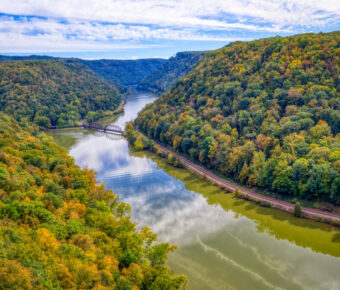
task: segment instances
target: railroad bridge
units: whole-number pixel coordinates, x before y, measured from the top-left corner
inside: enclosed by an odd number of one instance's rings
[[[93,122],[89,124],[83,124],[82,127],[88,129],[111,133],[116,134],[123,134],[124,132],[124,131],[120,126],[112,124],[106,125],[105,126],[101,124],[94,122]]]

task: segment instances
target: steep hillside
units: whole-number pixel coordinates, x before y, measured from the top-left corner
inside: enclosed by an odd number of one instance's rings
[[[102,112],[115,110],[121,101],[121,96],[117,89],[111,84],[95,74],[85,66],[79,63],[67,63],[61,60],[27,60],[23,61],[0,62],[0,110],[12,115],[18,120],[26,118],[30,121],[33,121],[44,127],[54,126],[63,127],[72,126],[78,121],[84,118],[89,112],[94,111],[100,116]]]
[[[146,227],[137,232],[135,223],[130,220],[129,205],[120,202],[111,190],[105,190],[103,185],[98,185],[93,170],[83,170],[76,166],[73,158],[69,157],[66,150],[52,142],[50,137],[42,133],[31,134],[35,128],[28,127],[24,130],[10,117],[0,113],[0,289],[178,289],[185,285],[185,277],[172,275],[165,264],[167,253],[175,248],[166,244],[154,243],[156,236]]]
[[[244,184],[259,187],[288,196],[314,200],[324,200],[340,204],[340,31],[326,34],[307,34],[288,37],[278,37],[248,42],[238,42],[207,54],[187,77],[178,82],[176,86],[140,113],[136,123],[147,135],[171,146],[178,151]]]
[[[137,88],[140,90],[144,90],[151,91],[155,93],[160,94],[164,92],[174,85],[176,81],[187,74],[192,70],[194,65],[204,56],[205,52],[196,51],[198,52],[180,52],[176,54],[176,56],[172,57],[158,70],[152,73],[139,83]]]
[[[176,83],[177,80],[190,72],[195,64],[202,58],[205,52],[179,52],[176,56],[169,59],[157,59],[117,60],[106,59],[98,60],[86,60],[74,58],[57,58],[46,56],[33,55],[29,56],[10,56],[0,55],[0,63],[9,61],[50,60],[69,64],[67,65],[80,66],[88,68],[96,74],[107,80],[118,88],[121,93],[127,93],[132,89],[144,90],[153,92],[157,94],[163,93]]]
[[[132,89],[136,87],[138,83],[149,75],[158,70],[167,60],[165,59],[158,59],[153,59],[124,60],[113,60],[107,59],[86,61],[88,60],[81,60],[82,64],[83,63],[96,73],[111,82],[118,86],[122,92],[126,92],[128,89]]]

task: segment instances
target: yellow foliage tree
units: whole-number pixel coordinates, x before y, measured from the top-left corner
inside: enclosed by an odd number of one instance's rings
[[[174,137],[173,143],[173,147],[176,149],[179,147],[182,141],[182,137],[181,137],[177,135]]]
[[[49,230],[45,228],[39,228],[37,231],[39,235],[39,243],[42,249],[46,251],[55,251],[61,244]]]

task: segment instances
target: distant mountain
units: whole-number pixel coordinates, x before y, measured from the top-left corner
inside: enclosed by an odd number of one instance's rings
[[[155,58],[153,59],[122,60],[112,60],[108,59],[98,60],[79,60],[84,64],[92,70],[107,80],[115,84],[119,87],[122,92],[126,92],[128,89],[132,89],[138,86],[139,82],[154,72],[160,69],[167,61],[166,59],[161,59]]]
[[[14,56],[0,55],[0,62],[3,61],[14,61],[31,60],[44,60],[59,59],[54,57],[49,56],[39,55],[21,56]]]
[[[121,92],[125,93],[130,89],[135,89],[139,82],[154,72],[160,69],[169,60],[158,58],[130,60],[117,60],[111,59],[91,60],[87,60],[75,58],[59,58],[47,56],[34,55],[26,56],[12,56],[0,55],[0,62],[9,61],[38,60],[50,60],[63,61],[67,63],[80,63],[91,69],[94,72],[118,87]]]
[[[114,60],[110,59],[92,60],[87,60],[75,58],[58,58],[47,56],[32,55],[30,56],[10,56],[0,55],[0,62],[11,61],[38,60],[51,60],[64,62],[69,64],[82,65],[87,67],[100,76],[115,85],[121,93],[125,94],[134,89],[149,91],[159,94],[164,92],[176,83],[177,80],[185,75],[192,70],[193,66],[202,58],[205,52],[178,52],[176,56],[169,59],[152,58],[148,59],[126,60]]]
[[[288,37],[277,37],[247,42],[237,42],[217,50],[208,52],[188,75],[180,80],[174,87],[144,109],[136,119],[136,123],[145,134],[164,143],[185,155],[241,183],[266,189],[284,195],[292,200],[296,198],[327,201],[340,205],[340,31],[329,33],[305,34]]]
[[[116,87],[93,72],[86,66],[78,62],[68,63],[61,59],[57,60],[54,59],[50,60],[34,60],[8,61],[0,62],[0,110],[8,114],[13,116],[18,120],[24,120],[33,121],[44,127],[54,126],[63,127],[73,126],[78,121],[82,119],[89,113],[101,115],[104,111],[111,111],[118,107],[122,99],[122,97]]]
[[[205,52],[197,51],[189,52],[180,52],[176,54],[176,56],[172,57],[160,68],[156,71],[152,73],[143,80],[138,84],[137,89],[151,91],[155,93],[160,94],[171,88],[175,84],[177,80],[189,73],[197,62],[204,56]]]

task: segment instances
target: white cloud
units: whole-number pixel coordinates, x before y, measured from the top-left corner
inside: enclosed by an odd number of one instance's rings
[[[66,22],[54,19],[48,19],[20,17],[20,20],[6,16],[0,18],[0,40],[2,44],[0,47],[0,52],[20,52],[51,51],[55,52],[62,51],[105,51],[117,49],[142,48],[156,46],[149,44],[137,44],[137,41],[153,40],[157,39],[170,40],[190,40],[213,41],[222,41],[226,42],[240,39],[235,37],[218,37],[187,28],[183,29],[163,28],[155,28],[144,25],[106,24],[95,22],[72,20]]]
[[[56,1],[48,0],[0,0],[0,13],[17,16],[0,16],[0,52],[79,51],[106,51],[120,49],[150,47],[144,42],[152,40],[224,41],[245,40],[268,34],[289,33],[314,30],[319,31],[330,26],[335,27],[340,24],[340,0],[321,1],[317,0],[180,0],[81,0],[60,0]]]
[[[248,27],[242,21],[249,17],[253,18],[257,21],[269,23],[273,25],[284,26],[288,25],[319,26],[325,25],[331,21],[339,21],[340,9],[340,1],[336,0],[321,1],[317,0],[203,0],[168,0],[164,1],[154,0],[100,0],[82,0],[60,0],[56,1],[46,0],[2,0],[0,9],[3,13],[19,15],[36,15],[50,17],[126,23],[153,24],[165,26],[211,28],[215,29],[220,28]],[[224,14],[232,15],[239,19],[239,23],[229,23],[222,18]]]
[[[138,40],[161,39],[192,40],[199,40],[228,41],[231,39],[227,37],[216,37],[205,33],[201,33],[194,29],[185,28],[181,29],[171,28],[157,28],[144,25],[107,24],[96,22],[79,21],[75,20],[64,22],[54,19],[46,19],[21,17],[20,21],[19,21],[13,17],[1,17],[0,25],[0,29],[3,33],[12,32],[28,35],[38,34],[51,34],[62,37],[66,36],[89,41],[127,40],[131,39]]]
[[[42,35],[30,36],[13,33],[4,34],[0,33],[0,53],[22,53],[61,52],[86,52],[93,51],[98,52],[128,49],[137,49],[154,47],[157,45],[152,45],[128,43],[105,43],[92,41],[76,40],[68,40],[57,35]]]

